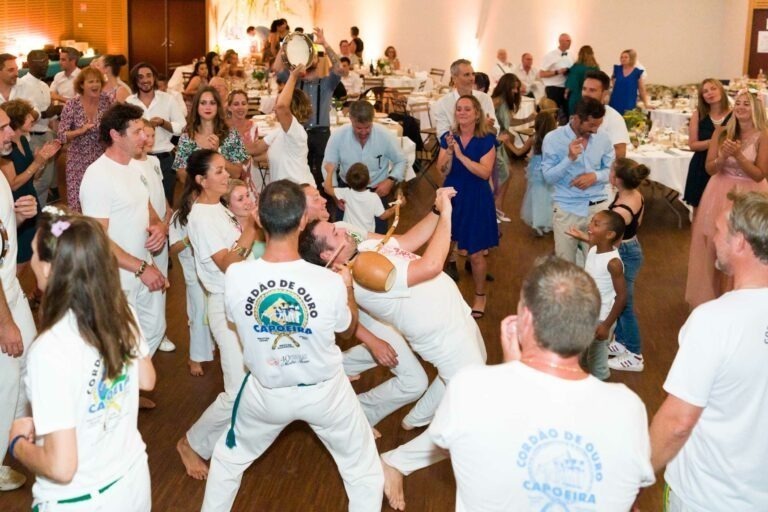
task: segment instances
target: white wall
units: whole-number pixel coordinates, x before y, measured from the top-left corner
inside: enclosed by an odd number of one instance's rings
[[[455,58],[469,58],[478,72],[492,67],[498,47],[506,48],[515,64],[524,51],[533,53],[536,66],[544,53],[555,47],[559,33],[568,32],[573,38],[572,50],[576,52],[581,45],[591,45],[602,68],[610,73],[622,50],[635,47],[641,61],[647,68],[651,82],[673,85],[699,81],[706,77],[731,78],[742,73],[748,6],[748,0],[528,0],[524,2],[517,0],[319,0],[318,24],[325,29],[327,39],[336,45],[341,38],[348,38],[350,25],[358,25],[364,42],[366,63],[381,56],[386,45],[394,45],[404,66],[422,69],[433,67],[447,68]]]

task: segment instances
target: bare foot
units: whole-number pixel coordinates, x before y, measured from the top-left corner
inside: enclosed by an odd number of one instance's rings
[[[405,510],[405,503],[403,487],[403,475],[397,470],[386,463],[382,457],[381,462],[385,479],[384,488],[384,493],[388,500],[390,507],[395,510]]]
[[[348,380],[351,382],[352,382],[356,381],[360,379],[360,375],[351,375],[353,376],[348,376]]]
[[[139,398],[139,408],[142,409],[154,409],[156,406],[155,402],[145,397],[140,395]]]
[[[193,376],[204,376],[204,371],[200,362],[193,361],[189,359],[187,363],[188,365],[190,374]]]
[[[409,431],[415,429],[413,428],[417,428],[415,426],[408,423],[404,420],[402,420],[401,423],[401,428],[404,430]]]
[[[191,447],[185,435],[177,443],[176,448],[186,469],[187,474],[191,477],[198,480],[206,480],[208,472],[208,467],[205,462]]]
[[[371,429],[375,440],[379,439],[383,436],[382,435],[376,428],[372,427]]]

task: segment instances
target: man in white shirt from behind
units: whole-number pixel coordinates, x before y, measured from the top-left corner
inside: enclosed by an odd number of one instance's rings
[[[627,146],[630,142],[629,135],[624,118],[613,108],[607,104],[610,86],[610,79],[606,73],[598,70],[599,71],[588,71],[585,76],[582,88],[582,97],[589,97],[597,100],[603,103],[606,111],[603,121],[598,130],[598,133],[605,133],[609,138],[614,148],[616,155],[616,159],[626,157]]]
[[[497,61],[490,70],[491,92],[503,74],[513,73],[514,67],[508,60],[508,55],[506,49],[499,49],[497,52]]]
[[[678,352],[663,387],[669,394],[651,423],[652,461],[655,471],[667,467],[664,477],[669,490],[665,509],[671,512],[736,511],[768,511],[768,478],[765,470],[768,451],[768,345],[768,194],[756,192],[742,193],[730,192],[728,197],[732,204],[716,219],[714,239],[718,268],[733,278],[734,290],[696,308],[680,331]]]
[[[8,236],[0,239],[0,492],[13,490],[22,486],[26,480],[25,476],[7,466],[1,465],[7,451],[11,424],[16,417],[28,416],[26,395],[21,386],[21,380],[24,374],[27,348],[36,335],[36,328],[30,307],[16,277],[16,256],[17,252],[16,225],[37,214],[37,203],[33,196],[24,196],[14,202],[11,189],[6,179],[0,179],[0,225]],[[0,154],[10,153],[13,131],[9,126],[10,120],[6,113],[0,109]]]
[[[468,367],[452,380],[427,432],[436,444],[449,450],[457,485],[456,511],[569,510],[629,511],[640,488],[653,483],[646,409],[640,398],[622,384],[604,383],[583,371],[579,364],[579,356],[591,343],[600,307],[600,297],[594,282],[585,271],[551,255],[538,264],[524,280],[517,315],[505,318],[501,326],[501,341],[504,365]]]
[[[460,96],[471,94],[479,100],[488,123],[494,131],[498,130],[499,124],[496,117],[492,99],[489,95],[481,91],[474,90],[474,71],[470,61],[463,59],[458,59],[451,64],[450,71],[455,89],[444,96],[433,105],[433,112],[436,128],[436,132],[438,139],[455,125],[455,111],[456,103]]]
[[[80,71],[77,65],[81,55],[79,51],[74,48],[68,47],[61,49],[59,54],[60,58],[59,62],[62,70],[55,75],[50,87],[52,100],[64,103],[75,96],[74,82]]]

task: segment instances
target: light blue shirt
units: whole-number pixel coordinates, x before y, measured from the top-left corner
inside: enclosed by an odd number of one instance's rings
[[[573,162],[568,156],[570,143],[577,137],[569,123],[554,130],[546,135],[543,143],[541,168],[545,182],[554,186],[553,200],[558,207],[571,214],[586,217],[589,212],[589,202],[595,202],[607,199],[606,183],[608,183],[610,168],[615,158],[614,147],[606,134],[599,132],[590,136],[583,152]],[[592,186],[583,190],[571,185],[572,181],[580,175],[594,172],[597,176],[597,180]]]
[[[341,178],[345,179],[346,173],[351,165],[360,162],[366,165],[370,175],[370,182],[369,187],[374,187],[389,177],[398,182],[403,181],[407,163],[407,159],[401,148],[396,136],[388,129],[376,123],[372,123],[371,132],[363,147],[355,136],[352,125],[346,125],[331,133],[324,155],[323,167],[329,163],[335,165],[339,170]]]

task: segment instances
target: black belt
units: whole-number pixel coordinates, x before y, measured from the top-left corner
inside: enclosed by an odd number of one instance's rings
[[[607,199],[602,199],[604,200],[595,201],[591,201],[587,204],[590,206],[593,206],[601,204],[607,201]]]
[[[158,158],[158,159],[163,158],[170,156],[172,156],[172,152],[162,152],[160,153],[151,153],[149,154]]]
[[[49,132],[43,131],[45,132],[30,132],[31,135],[39,136],[43,136],[47,134]]]
[[[320,132],[329,132],[331,128],[327,127],[321,126],[315,126],[317,127],[312,127],[305,129],[308,133],[313,131]]]

